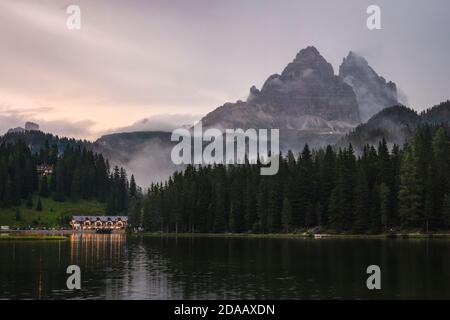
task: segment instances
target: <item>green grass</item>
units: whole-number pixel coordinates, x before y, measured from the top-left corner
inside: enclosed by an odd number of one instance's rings
[[[16,207],[6,208],[0,208],[0,225],[4,226],[17,227],[29,226],[34,227],[68,227],[68,223],[61,218],[74,215],[104,215],[105,209],[105,205],[97,201],[91,200],[86,200],[57,202],[50,198],[41,198],[43,210],[40,212],[35,210],[36,205],[38,200],[38,196],[33,196],[33,207],[29,209],[26,205],[24,200],[19,208],[21,213],[21,220],[16,222]]]
[[[64,236],[50,235],[11,235],[7,234],[7,235],[4,234],[0,236],[0,241],[43,241],[56,240],[60,241],[67,240],[68,238]]]

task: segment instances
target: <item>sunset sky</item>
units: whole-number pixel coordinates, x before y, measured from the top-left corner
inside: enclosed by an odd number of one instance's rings
[[[348,1],[252,0],[150,0],[144,1],[80,0],[66,1],[44,0],[1,0],[0,7],[0,134],[29,120],[38,122],[43,130],[65,135],[93,139],[106,132],[134,129],[133,123],[150,117],[150,121],[136,125],[141,129],[161,129],[168,123],[174,125],[189,124],[225,102],[245,99],[252,84],[260,87],[269,75],[280,72],[295,56],[299,50],[313,44],[333,66],[336,73],[343,57],[351,50],[361,53],[379,74],[396,83],[410,106],[420,110],[450,98],[450,23],[450,0],[414,1],[376,1],[352,0]],[[366,26],[366,9],[371,3],[381,6],[382,30],[369,31]],[[81,7],[81,30],[69,30],[66,26],[66,9],[71,3]]]

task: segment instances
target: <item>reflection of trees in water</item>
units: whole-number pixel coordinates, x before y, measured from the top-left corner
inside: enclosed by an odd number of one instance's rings
[[[128,237],[124,234],[99,235],[95,234],[74,234],[69,241],[55,242],[0,242],[0,298],[95,298],[126,299],[143,298],[147,299],[254,298],[294,299],[313,298],[449,298],[450,286],[450,276],[447,271],[450,267],[450,241],[400,240],[270,239],[178,238],[165,237],[157,238]],[[382,292],[368,291],[365,285],[367,277],[365,270],[369,264],[380,264],[382,273]],[[66,267],[71,264],[80,265],[82,273],[82,291],[66,290]]]
[[[323,298],[387,298],[404,297],[419,298],[428,297],[431,292],[436,297],[449,298],[450,277],[446,272],[450,266],[449,242],[435,242],[407,240],[348,240],[326,239],[322,240],[304,239],[262,239],[174,238],[166,238],[147,238],[144,243],[159,254],[148,255],[149,260],[157,256],[165,268],[169,289],[178,294],[173,298],[196,299],[230,299],[234,298],[247,299],[280,299]],[[369,291],[366,286],[366,267],[372,264],[377,264],[381,266],[383,292]],[[417,275],[424,281],[416,281]]]
[[[163,256],[159,247],[150,246],[145,243],[141,237],[129,237],[127,244],[126,256],[122,260],[121,276],[110,283],[107,295],[109,298],[120,299],[172,299],[181,298],[181,293],[168,283],[168,277],[169,275],[167,266],[170,260]]]
[[[15,241],[13,242],[0,244],[0,298],[14,298],[19,299],[32,298],[39,299],[52,298],[51,293],[52,288],[65,286],[64,274],[66,266],[65,263],[65,254],[67,250],[65,241],[53,241],[49,242],[41,241]]]
[[[189,299],[254,298],[278,297],[293,285],[289,270],[290,266],[289,256],[284,255],[285,251],[291,252],[291,242],[284,240],[280,241],[268,239],[249,239],[191,238],[149,238],[145,239],[145,243],[152,248],[156,248],[164,258],[168,284],[180,294],[179,298]]]
[[[265,239],[247,239],[191,238],[173,238],[169,237],[159,239],[151,238],[145,239],[147,245],[157,248],[166,261],[167,277],[168,284],[181,294],[178,298],[189,299],[256,298],[264,298],[271,295],[278,297],[285,288],[279,285],[285,276],[280,269],[280,265],[282,248],[290,244],[286,241],[276,241]]]

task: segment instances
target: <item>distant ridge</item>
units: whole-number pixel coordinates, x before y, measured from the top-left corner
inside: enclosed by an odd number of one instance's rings
[[[450,123],[450,101],[448,100],[418,114],[415,110],[400,105],[387,108],[374,115],[368,122],[360,125],[347,135],[337,142],[337,146],[345,146],[351,143],[355,149],[361,150],[365,144],[376,144],[384,138],[389,145],[395,144],[402,145],[409,139],[418,126],[426,124],[435,125]]]

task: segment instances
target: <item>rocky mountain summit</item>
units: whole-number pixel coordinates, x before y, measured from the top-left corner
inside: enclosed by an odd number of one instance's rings
[[[9,129],[7,133],[23,133],[29,131],[38,131],[40,130],[39,125],[33,122],[26,122],[25,124],[25,128],[21,127],[18,127]]]
[[[250,88],[250,93],[246,101],[238,101],[234,103],[227,103],[206,115],[202,120],[204,127],[214,127],[222,129],[231,128],[277,128],[283,130],[296,131],[321,134],[342,134],[369,118],[383,109],[398,104],[396,84],[381,77],[372,69],[364,58],[351,51],[345,59],[339,69],[339,74],[335,75],[332,65],[328,63],[315,47],[310,46],[300,51],[292,62],[279,74],[270,75],[260,90],[254,86]]]
[[[396,84],[390,81],[388,82],[382,77],[377,74],[369,65],[366,59],[352,52],[350,52],[346,58],[344,58],[339,70],[339,76],[348,84],[352,87],[356,95],[360,113],[361,121],[365,122],[377,113],[387,107],[398,105],[397,90]]]
[[[321,131],[329,132],[345,130],[358,124],[360,120],[357,100],[352,88],[339,77],[334,74],[333,67],[323,58],[315,47],[307,47],[299,52],[293,61],[279,74],[275,74],[269,77],[260,90],[253,86],[247,100],[234,103],[227,103],[208,114],[202,120],[204,127],[231,128],[278,128],[284,130]]]
[[[203,126],[222,129],[249,128],[275,128],[280,129],[282,149],[290,148],[294,149],[301,148],[307,143],[314,147],[319,147],[325,144],[332,144],[359,124],[366,121],[373,115],[385,108],[398,104],[396,84],[392,82],[388,82],[374,71],[363,57],[351,52],[344,58],[339,70],[339,75],[335,75],[332,65],[323,57],[315,47],[309,46],[298,53],[293,61],[287,65],[281,74],[273,74],[265,82],[260,90],[254,86],[250,88],[250,93],[246,101],[238,101],[234,103],[227,103],[206,115],[202,120]]]

